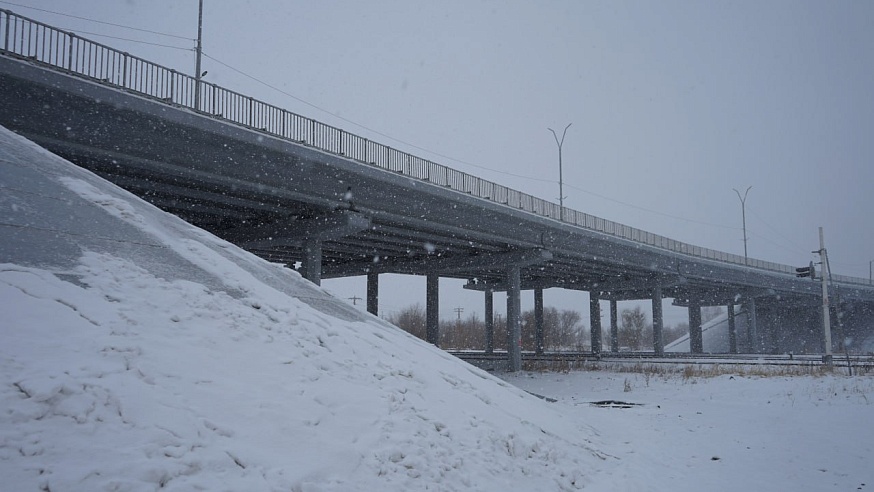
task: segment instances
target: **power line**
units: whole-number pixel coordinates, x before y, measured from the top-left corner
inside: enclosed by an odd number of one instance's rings
[[[796,246],[798,245],[789,246],[790,243],[794,243],[794,241],[782,234],[775,228],[755,213],[754,211],[750,210],[753,217],[757,219],[765,225],[773,232],[777,235],[784,240],[789,242],[786,244],[780,244],[773,241],[769,241],[773,244],[780,246],[788,250],[795,252],[802,252],[807,253],[807,248],[803,248]],[[764,236],[759,236],[761,237],[767,240]]]
[[[54,14],[86,21],[96,23],[133,30],[152,34],[164,36],[193,41],[193,38],[172,34],[155,31],[114,23],[79,16],[71,14],[28,6],[11,2],[0,0],[0,3],[33,10]]]
[[[96,36],[142,44],[173,49],[185,51],[193,51],[193,48],[186,48],[158,43],[139,40],[103,34],[86,31],[83,31],[71,29],[65,29],[61,28],[61,29],[79,34],[87,34],[91,36]]]

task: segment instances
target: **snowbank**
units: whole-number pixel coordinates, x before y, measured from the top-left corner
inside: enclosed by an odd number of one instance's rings
[[[585,486],[588,474],[611,459],[598,453],[593,431],[546,403],[334,299],[289,270],[258,259],[155,208],[0,127],[0,303],[4,317],[0,329],[0,472],[3,490],[277,490],[310,491],[389,490],[574,490]]]

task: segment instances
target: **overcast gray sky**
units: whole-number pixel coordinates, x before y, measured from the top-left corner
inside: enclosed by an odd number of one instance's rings
[[[874,54],[874,1],[605,2],[561,1],[249,1],[205,0],[203,46],[208,80],[410,152],[552,201],[558,202],[558,150],[547,126],[559,131],[571,122],[563,149],[565,206],[701,246],[743,255],[740,200],[732,189],[752,188],[746,201],[749,256],[805,266],[818,248],[817,227],[823,226],[834,273],[867,278],[874,250]],[[17,0],[1,6],[186,72],[193,74],[198,0]],[[384,313],[424,300],[424,279],[393,276],[382,281],[381,306]],[[454,307],[482,313],[482,294],[461,291],[459,282],[441,283],[441,317],[454,318]],[[588,312],[585,293],[546,291],[546,304]],[[340,297],[364,296],[364,281],[327,281],[326,286]],[[33,8],[181,36],[176,38],[86,21]],[[666,323],[685,320],[685,309],[668,309]],[[96,34],[173,46],[177,49],[105,37]],[[531,306],[530,294],[523,296],[523,309]],[[265,81],[287,95],[254,81]]]

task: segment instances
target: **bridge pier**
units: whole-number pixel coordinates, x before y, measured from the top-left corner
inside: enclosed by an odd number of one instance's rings
[[[378,273],[368,273],[367,278],[366,297],[367,311],[375,316],[378,316],[378,307],[379,277]]]
[[[508,364],[508,371],[513,372],[521,371],[521,304],[520,300],[521,286],[521,276],[520,267],[516,266],[511,266],[507,273],[507,282],[508,286],[507,295],[507,314],[506,318],[507,326]]]
[[[738,354],[737,339],[737,335],[735,313],[735,307],[733,303],[729,303],[727,306],[728,326],[729,334],[729,353],[734,354]]]
[[[747,319],[747,340],[750,352],[751,353],[759,353],[760,351],[757,328],[756,303],[755,298],[749,297],[744,303]]]
[[[535,327],[535,353],[539,355],[543,354],[544,348],[544,307],[543,288],[534,288],[534,305]]]
[[[439,275],[434,272],[426,274],[426,341],[439,347]]]
[[[700,300],[696,299],[690,298],[688,307],[689,329],[690,353],[697,354],[703,353],[703,338],[702,327],[701,304]]]
[[[485,312],[484,316],[485,318],[485,353],[490,354],[494,352],[494,318],[493,291],[487,288],[484,292],[485,304],[484,308]]]
[[[619,352],[618,320],[618,306],[617,300],[611,298],[610,303],[610,342],[611,352],[615,353]]]
[[[655,286],[652,291],[653,332],[653,346],[655,354],[660,357],[664,355],[663,324],[662,290],[661,286]]]
[[[771,354],[776,354],[780,353],[780,343],[778,337],[778,328],[780,321],[780,315],[775,306],[771,306],[771,310],[768,310],[761,327],[761,331],[763,332],[763,342],[764,352]]]
[[[600,303],[600,292],[594,291],[589,291],[590,303],[590,315],[591,337],[591,350],[594,355],[600,355],[602,348],[602,343]]]
[[[322,244],[321,239],[306,239],[304,242],[304,254],[302,264],[303,277],[316,285],[320,285],[321,281]]]

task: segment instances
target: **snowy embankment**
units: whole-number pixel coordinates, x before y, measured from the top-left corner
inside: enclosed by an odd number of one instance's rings
[[[147,204],[0,128],[0,491],[184,490],[383,491],[431,490],[530,491],[594,490],[615,491],[776,491],[870,490],[874,484],[870,458],[874,451],[874,377],[740,377],[692,378],[594,372],[563,374],[507,374],[503,382],[327,295],[289,270],[266,263]],[[638,404],[627,408],[595,406],[602,399]],[[513,385],[558,401],[549,403],[517,389]]]
[[[591,441],[595,431],[555,407],[461,362],[387,324],[343,304],[301,279],[297,273],[260,260],[159,210],[0,127],[0,340],[0,487],[4,490],[242,490],[344,491],[355,490],[572,490],[585,486],[592,473],[609,461]]]

